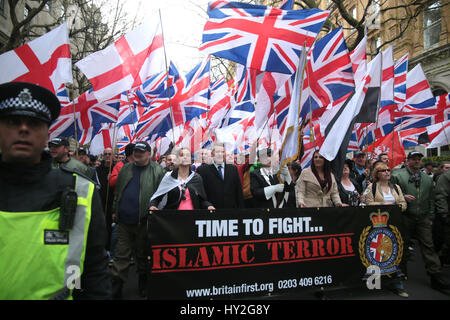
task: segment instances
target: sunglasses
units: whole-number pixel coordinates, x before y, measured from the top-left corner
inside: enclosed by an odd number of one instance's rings
[[[380,169],[382,170],[377,170],[378,174],[380,172],[388,172],[392,171],[389,169]]]

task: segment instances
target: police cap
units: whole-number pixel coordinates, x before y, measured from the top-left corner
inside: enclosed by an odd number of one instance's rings
[[[38,119],[49,124],[59,116],[61,107],[58,99],[52,92],[45,88],[35,84],[23,82],[10,82],[8,83],[0,84],[0,117],[11,116],[25,116]]]

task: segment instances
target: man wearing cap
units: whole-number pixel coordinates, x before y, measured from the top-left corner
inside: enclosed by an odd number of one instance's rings
[[[95,168],[93,164],[86,148],[82,147],[81,146],[78,150],[78,160],[88,167],[88,169],[90,172],[91,179],[93,180],[96,185],[97,190],[98,189],[100,188],[100,184],[98,176]]]
[[[87,166],[80,161],[71,157],[69,153],[70,151],[70,144],[68,139],[64,137],[58,137],[50,140],[48,143],[50,151],[50,154],[54,160],[52,165],[55,169],[63,166],[73,170],[77,171],[82,174],[91,179],[94,179],[93,173]]]
[[[405,228],[404,238],[406,247],[410,246],[412,236],[419,241],[426,270],[431,280],[431,287],[437,290],[450,289],[450,285],[447,281],[443,279],[441,272],[441,264],[438,256],[435,251],[432,238],[432,219],[434,215],[434,188],[432,179],[425,173],[420,170],[422,154],[417,151],[411,151],[407,157],[407,166],[394,172],[391,177],[391,182],[400,186],[407,202],[407,209],[403,217],[403,221]],[[405,250],[406,256],[402,267],[402,271],[406,272],[406,264],[408,252]]]
[[[133,154],[133,152],[135,144],[133,143],[129,143],[125,148],[125,159],[122,160],[117,163],[114,167],[109,178],[109,183],[111,188],[115,188],[118,176],[119,173],[122,167],[126,164],[134,161]]]
[[[37,85],[21,82],[0,84],[0,246],[1,250],[0,269],[0,300],[7,299],[106,299],[110,298],[111,290],[107,256],[104,247],[106,232],[104,219],[99,196],[93,183],[69,168],[52,169],[52,158],[44,150],[48,141],[48,130],[51,123],[59,116],[60,108],[59,101],[53,93]]]
[[[359,150],[355,152],[354,157],[354,162],[355,164],[350,174],[350,177],[354,179],[359,185],[362,190],[366,189],[368,180],[367,179],[370,175],[370,170],[366,168],[367,155],[362,151]]]
[[[113,204],[113,219],[117,220],[118,224],[117,237],[114,260],[112,265],[113,283],[113,298],[121,299],[123,283],[127,281],[132,251],[136,248],[137,269],[139,277],[139,294],[144,297],[146,292],[147,277],[149,270],[147,258],[148,254],[147,227],[147,221],[149,205],[149,200],[157,189],[165,173],[164,169],[159,165],[151,160],[151,149],[147,142],[137,142],[134,147],[133,154],[134,162],[125,164],[120,171],[117,179],[116,188],[116,192]]]

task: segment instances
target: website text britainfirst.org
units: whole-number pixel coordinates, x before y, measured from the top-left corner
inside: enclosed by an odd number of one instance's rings
[[[248,293],[265,292],[269,293],[273,292],[274,287],[273,283],[262,283],[260,284],[255,282],[254,284],[248,284],[244,283],[240,285],[234,285],[230,286],[226,285],[223,285],[219,287],[212,286],[211,288],[198,289],[194,289],[186,290],[186,298],[214,296],[229,295]]]

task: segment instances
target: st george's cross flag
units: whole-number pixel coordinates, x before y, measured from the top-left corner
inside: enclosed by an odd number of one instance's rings
[[[13,50],[7,52],[0,55],[0,83],[4,83],[14,81],[19,81],[37,84],[46,88],[55,93],[65,83],[72,83],[72,65],[67,24],[63,24],[49,32]]]
[[[302,50],[308,50],[312,45],[323,24],[328,17],[329,11],[323,11],[318,9],[296,10],[285,10],[259,5],[254,5],[237,2],[230,2],[220,6],[209,6],[208,10],[209,20],[205,23],[200,50],[206,53],[234,61],[249,68],[264,71],[292,74],[296,71]]]
[[[93,87],[95,96],[100,102],[119,94],[122,92],[141,85],[148,77],[165,71],[164,48],[163,40],[159,17],[154,14],[147,17],[145,23],[120,38],[111,45],[100,51],[95,52],[76,63],[76,66],[86,75]]]

